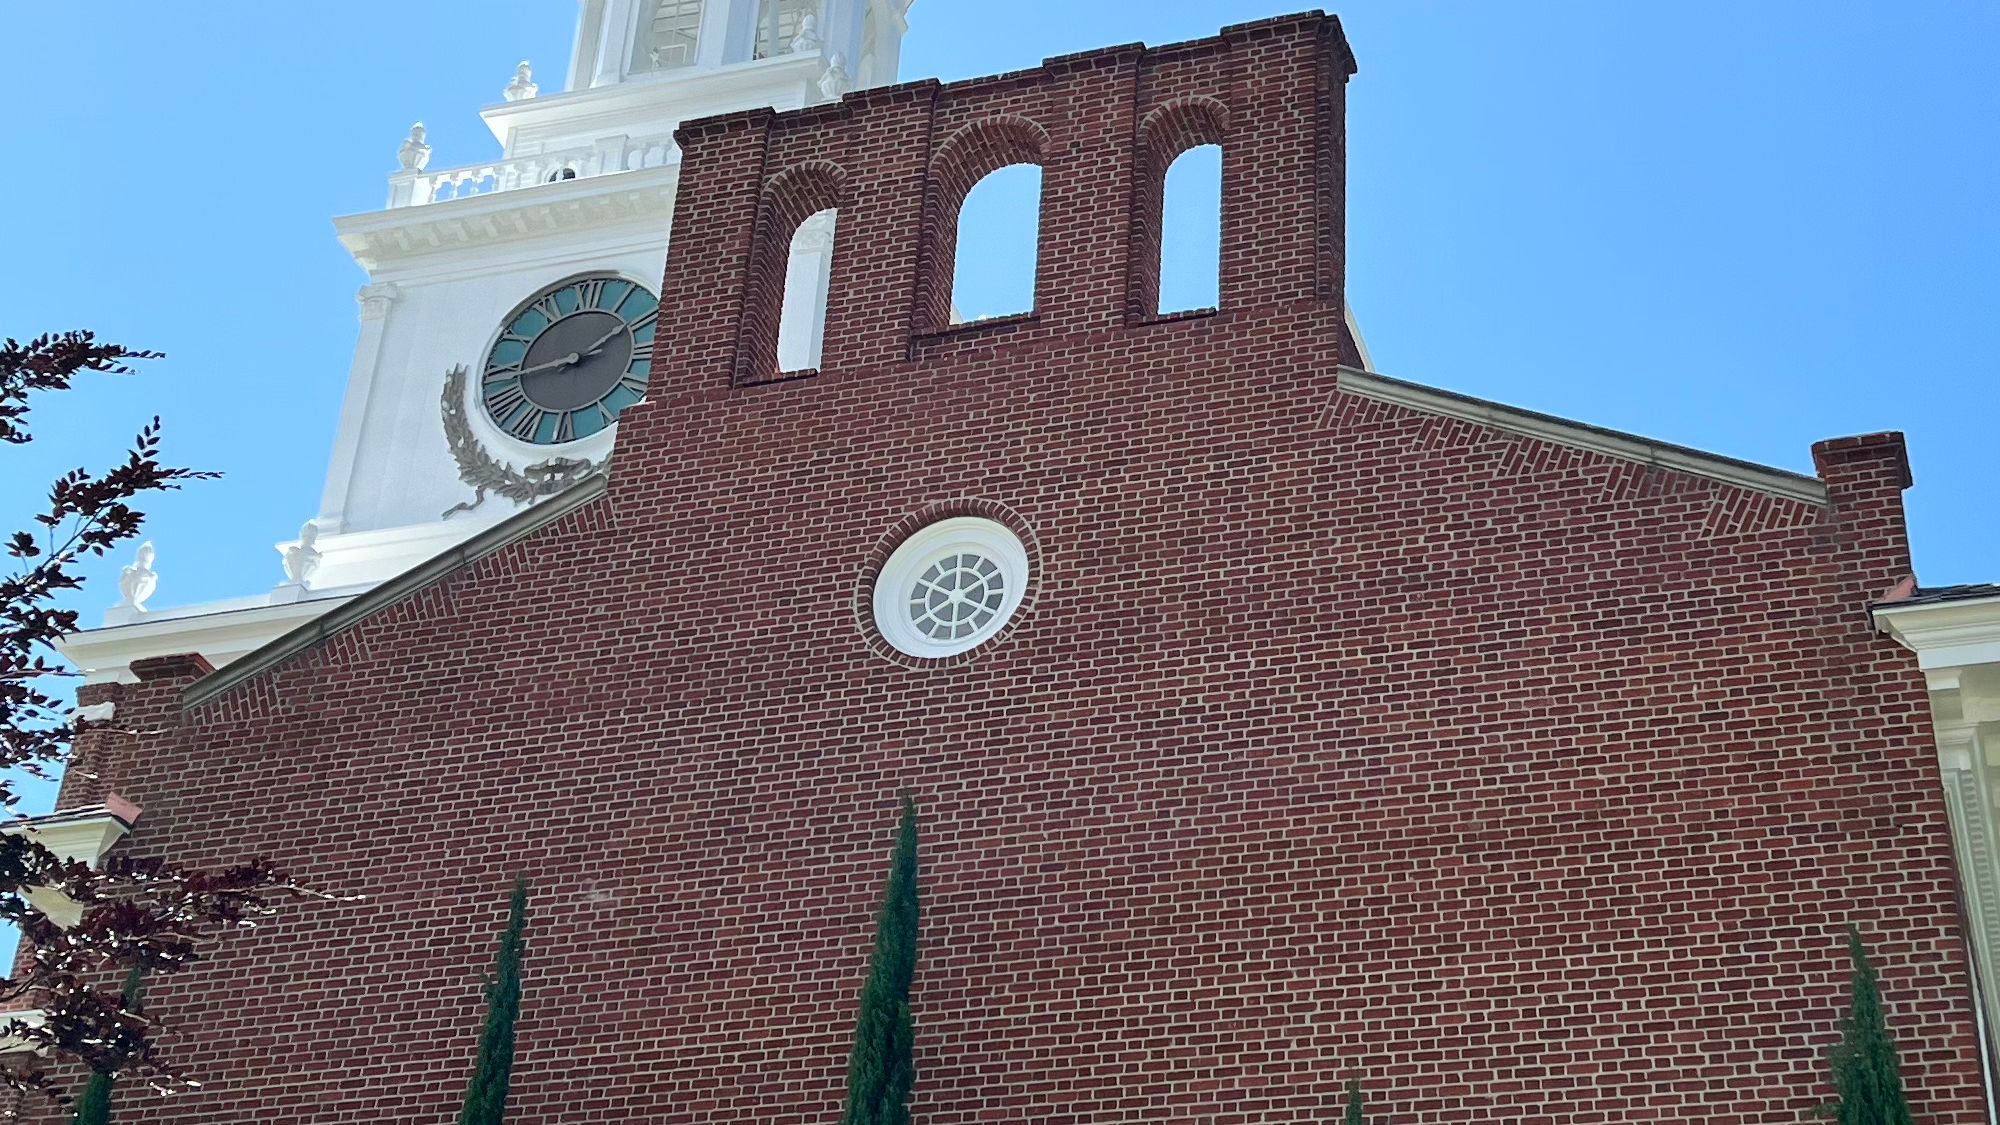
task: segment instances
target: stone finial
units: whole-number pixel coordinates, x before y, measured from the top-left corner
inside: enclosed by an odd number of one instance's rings
[[[524,60],[519,63],[515,74],[502,93],[506,101],[511,102],[535,98],[538,92],[538,86],[532,79],[532,71],[530,61]]]
[[[283,566],[286,576],[286,585],[307,588],[323,557],[315,545],[319,532],[315,522],[308,521],[301,527],[297,543],[282,547]]]
[[[123,567],[119,580],[121,599],[112,609],[126,611],[134,615],[146,613],[144,604],[157,588],[158,577],[153,568],[155,549],[151,542],[147,541],[138,548],[133,564]]]
[[[822,47],[822,41],[817,28],[817,19],[813,12],[808,11],[802,15],[796,32],[789,44],[789,53],[806,54],[817,52]]]
[[[417,122],[412,126],[408,136],[399,147],[397,154],[400,167],[403,171],[420,172],[425,168],[431,153],[431,147],[425,142],[426,130],[422,122]]]
[[[852,79],[845,69],[843,57],[838,51],[829,56],[827,68],[818,80],[818,88],[822,96],[829,101],[837,101],[853,88]]]

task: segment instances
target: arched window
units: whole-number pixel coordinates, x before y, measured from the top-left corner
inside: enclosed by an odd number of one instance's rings
[[[1138,320],[1168,312],[1220,306],[1221,178],[1229,113],[1219,99],[1198,95],[1168,101],[1145,115],[1140,124],[1129,260],[1128,317]]]
[[[845,174],[834,164],[814,160],[785,169],[766,180],[753,228],[734,378],[737,385],[751,385],[816,368],[823,327],[827,279],[829,275],[834,214],[844,190]]]
[[[918,332],[939,330],[953,324],[1033,309],[1039,236],[1042,155],[1047,144],[1047,132],[1025,117],[1001,116],[977,121],[959,129],[939,144],[928,166],[914,325]]]
[[[1158,311],[1164,313],[1218,307],[1221,217],[1221,146],[1207,143],[1185,150],[1169,167],[1164,178],[1161,227]]]
[[[1037,164],[1023,163],[1003,167],[986,175],[969,191],[959,212],[959,232],[952,285],[951,317],[955,323],[1032,311],[1035,298],[1042,170]]]
[[[834,230],[838,210],[830,208],[814,213],[801,223],[792,237],[780,318],[777,354],[780,373],[818,369],[821,362]]]

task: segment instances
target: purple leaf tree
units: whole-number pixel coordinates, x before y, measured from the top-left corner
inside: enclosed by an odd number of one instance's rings
[[[157,859],[114,858],[101,870],[63,859],[18,831],[0,836],[0,918],[18,925],[25,943],[12,975],[0,981],[0,1008],[38,1011],[40,1019],[8,1021],[0,1036],[38,1049],[31,1062],[0,1068],[0,1085],[68,1100],[49,1070],[68,1064],[168,1090],[193,1083],[157,1051],[153,1025],[123,1004],[117,982],[137,969],[149,977],[182,971],[199,959],[203,945],[223,929],[252,924],[283,900],[312,894],[262,860],[218,872],[189,871]],[[70,763],[74,738],[89,720],[71,716],[57,678],[74,675],[53,657],[52,642],[77,628],[77,613],[57,606],[59,597],[82,586],[79,563],[137,535],[142,525],[141,497],[216,475],[161,464],[158,417],[142,428],[121,463],[100,474],[77,468],[56,478],[32,527],[5,537],[10,569],[0,577],[0,805],[11,811],[18,802],[9,775],[54,776]],[[90,332],[76,331],[0,345],[0,444],[26,444],[31,395],[65,390],[82,373],[133,374],[132,363],[159,355],[98,342]],[[81,920],[62,925],[29,902],[30,890],[59,892],[81,908]]]

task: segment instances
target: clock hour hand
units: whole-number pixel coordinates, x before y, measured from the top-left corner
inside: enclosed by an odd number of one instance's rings
[[[548,369],[571,366],[577,363],[581,358],[578,353],[573,352],[549,361],[516,371],[512,373],[516,378]]]

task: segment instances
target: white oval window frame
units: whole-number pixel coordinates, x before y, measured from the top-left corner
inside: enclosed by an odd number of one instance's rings
[[[944,658],[967,652],[1001,633],[1022,603],[1031,577],[1027,550],[1020,537],[1000,523],[977,517],[954,517],[930,524],[913,533],[891,553],[877,577],[871,599],[877,631],[896,651],[919,658]],[[993,561],[1000,569],[1004,584],[1002,604],[991,619],[966,637],[938,641],[917,629],[909,615],[909,594],[917,579],[933,564],[948,555],[971,552]]]

